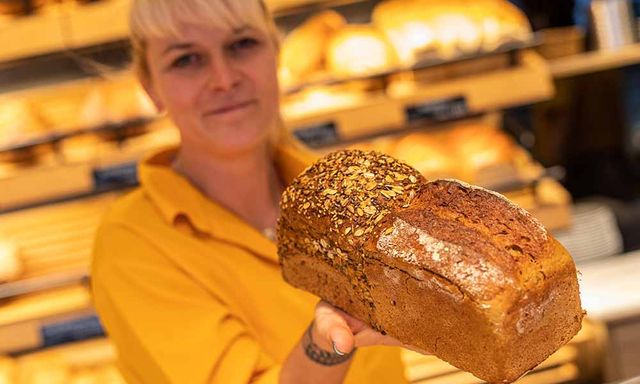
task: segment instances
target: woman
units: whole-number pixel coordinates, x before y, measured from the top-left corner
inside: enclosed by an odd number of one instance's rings
[[[140,188],[118,201],[104,219],[97,236],[92,271],[95,305],[107,330],[118,349],[122,373],[130,383],[403,383],[403,372],[396,340],[379,334],[362,323],[305,292],[290,287],[282,280],[272,235],[277,220],[279,198],[285,186],[314,159],[285,136],[279,137],[278,85],[276,75],[277,39],[272,20],[261,0],[133,0],[130,23],[139,79],[158,109],[166,112],[181,132],[180,146],[157,153],[140,163]]]

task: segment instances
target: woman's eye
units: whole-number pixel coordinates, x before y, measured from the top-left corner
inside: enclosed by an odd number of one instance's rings
[[[239,52],[250,49],[254,47],[259,44],[258,40],[254,38],[252,38],[246,37],[248,38],[243,38],[236,41],[229,45],[229,49],[234,52]]]
[[[175,68],[183,68],[199,64],[200,63],[202,59],[201,59],[200,55],[194,54],[186,54],[179,57],[172,62],[171,66]]]

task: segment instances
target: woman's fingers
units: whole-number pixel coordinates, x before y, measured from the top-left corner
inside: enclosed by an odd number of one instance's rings
[[[358,347],[378,345],[393,346],[398,346],[413,350],[423,354],[432,354],[428,352],[402,343],[396,339],[390,336],[382,334],[371,328],[365,323],[353,317],[341,310],[324,301],[320,301],[316,307],[314,329],[312,329],[314,342],[320,347],[328,351],[335,349],[343,353],[350,353],[354,348]]]
[[[352,351],[355,346],[354,336],[346,317],[345,313],[325,302],[321,301],[316,307],[315,318],[315,326],[316,334],[314,334],[314,342],[320,347],[329,351],[333,350],[335,345],[335,349],[342,353],[348,353]]]

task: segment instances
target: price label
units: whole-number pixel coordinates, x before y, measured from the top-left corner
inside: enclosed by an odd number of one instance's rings
[[[41,327],[41,334],[43,342],[42,347],[49,347],[77,341],[86,340],[92,338],[104,336],[105,332],[97,316],[92,315],[71,320],[63,321],[56,323],[45,325]]]
[[[457,97],[453,98],[437,100],[432,100],[423,103],[411,105],[406,108],[406,114],[408,122],[443,122],[462,118],[468,116],[469,112],[466,100],[464,97]]]
[[[117,187],[121,187],[134,186],[138,184],[137,166],[137,162],[130,162],[132,163],[127,163],[116,166],[93,170],[94,187],[97,189],[107,189]]]
[[[336,124],[333,122],[328,122],[326,123],[303,127],[296,129],[293,133],[297,138],[310,147],[314,148],[318,148],[335,144],[339,142],[339,137]]]

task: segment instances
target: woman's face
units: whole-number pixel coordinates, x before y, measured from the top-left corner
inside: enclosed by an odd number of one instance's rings
[[[184,25],[180,38],[156,38],[147,40],[146,60],[149,68],[149,78],[143,81],[151,97],[159,108],[168,112],[180,130],[183,148],[211,153],[220,156],[230,156],[253,150],[266,143],[278,118],[278,88],[276,72],[276,49],[273,39],[266,32],[248,26],[237,30],[225,30],[194,25]]]

